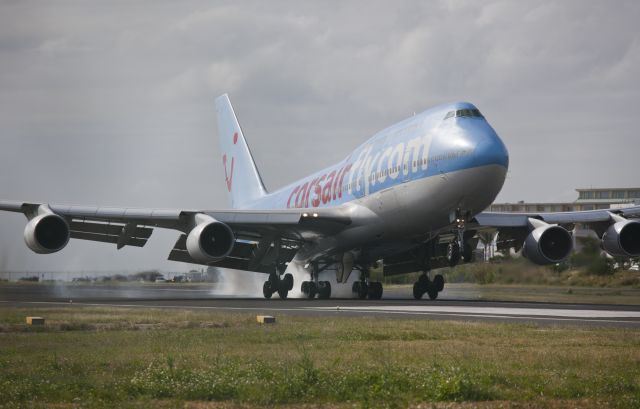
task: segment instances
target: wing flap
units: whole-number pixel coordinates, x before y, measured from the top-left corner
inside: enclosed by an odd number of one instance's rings
[[[70,232],[70,238],[85,240],[118,244],[120,241],[119,236],[114,236],[95,233],[83,232],[75,232],[74,231]],[[143,247],[147,243],[147,239],[133,238],[128,238],[123,241],[124,245],[139,247]]]
[[[69,224],[71,238],[85,240],[103,242],[116,244],[119,249],[127,245],[138,247],[143,247],[151,236],[153,229],[146,227],[140,227],[134,224],[122,224],[100,223],[72,220]]]
[[[106,223],[96,223],[73,221],[69,223],[71,232],[83,232],[117,236],[121,235],[125,225]],[[134,230],[130,231],[130,236],[138,238],[147,239],[151,236],[153,230],[150,228],[135,226]]]

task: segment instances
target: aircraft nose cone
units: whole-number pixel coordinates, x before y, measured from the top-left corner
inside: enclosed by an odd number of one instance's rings
[[[484,134],[480,137],[474,153],[476,158],[480,165],[491,165],[493,164],[502,166],[508,169],[509,157],[506,147],[494,130],[488,130],[481,133]]]

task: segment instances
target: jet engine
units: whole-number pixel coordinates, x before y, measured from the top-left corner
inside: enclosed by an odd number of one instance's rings
[[[47,254],[59,251],[66,246],[70,238],[70,231],[69,226],[65,219],[56,214],[51,213],[41,214],[31,219],[27,224],[24,233],[25,244],[33,251],[40,254]]]
[[[212,218],[207,218],[209,219],[196,225],[187,236],[186,247],[189,254],[194,260],[205,263],[217,261],[224,258],[230,254],[233,249],[235,242],[235,238],[233,233],[229,226]]]
[[[613,256],[620,256],[627,257],[631,256],[635,257],[640,255],[640,222],[628,220],[623,220],[610,225],[602,237],[602,248],[608,253]]]
[[[551,264],[561,262],[569,256],[573,248],[573,242],[571,234],[565,228],[555,225],[550,225],[539,221],[533,226],[535,227],[528,236],[525,241],[522,254],[528,259],[533,262],[540,265]]]

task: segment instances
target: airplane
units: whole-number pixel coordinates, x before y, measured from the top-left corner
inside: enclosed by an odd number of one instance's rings
[[[210,210],[95,207],[0,201],[0,210],[23,213],[28,220],[24,233],[25,244],[36,253],[46,254],[60,251],[73,239],[113,243],[119,249],[128,246],[144,247],[155,227],[176,230],[181,233],[168,256],[168,260],[264,273],[263,296],[270,299],[276,292],[283,300],[294,287],[294,272],[302,272],[308,279],[299,283],[304,297],[328,299],[331,295],[331,282],[320,279],[322,274],[335,274],[336,283],[346,283],[353,271],[360,273],[352,285],[352,291],[357,298],[380,299],[383,294],[382,283],[370,280],[370,268],[381,264],[384,276],[422,271],[413,288],[413,297],[420,299],[426,294],[434,301],[445,286],[442,274],[431,275],[431,269],[472,261],[479,233],[486,231],[497,232],[497,249],[512,248],[534,263],[542,265],[563,262],[573,250],[572,226],[579,224],[592,228],[601,239],[602,248],[612,256],[635,257],[640,255],[640,206],[618,209],[548,213],[493,213],[484,211],[494,200],[503,186],[509,165],[509,155],[503,141],[476,107],[467,102],[444,104],[410,117],[377,133],[356,148],[341,161],[271,193],[265,187],[227,94],[215,100],[218,122],[218,133],[230,210]]]

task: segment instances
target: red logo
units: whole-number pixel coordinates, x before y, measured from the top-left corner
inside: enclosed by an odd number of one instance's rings
[[[235,158],[231,157],[231,161],[230,170],[228,173],[227,168],[227,156],[225,153],[223,156],[223,163],[225,170],[225,176],[227,187],[229,192],[231,192],[232,186],[232,182],[234,166],[234,159]],[[238,134],[236,131],[233,135],[233,142],[234,146],[237,142],[238,138]]]

